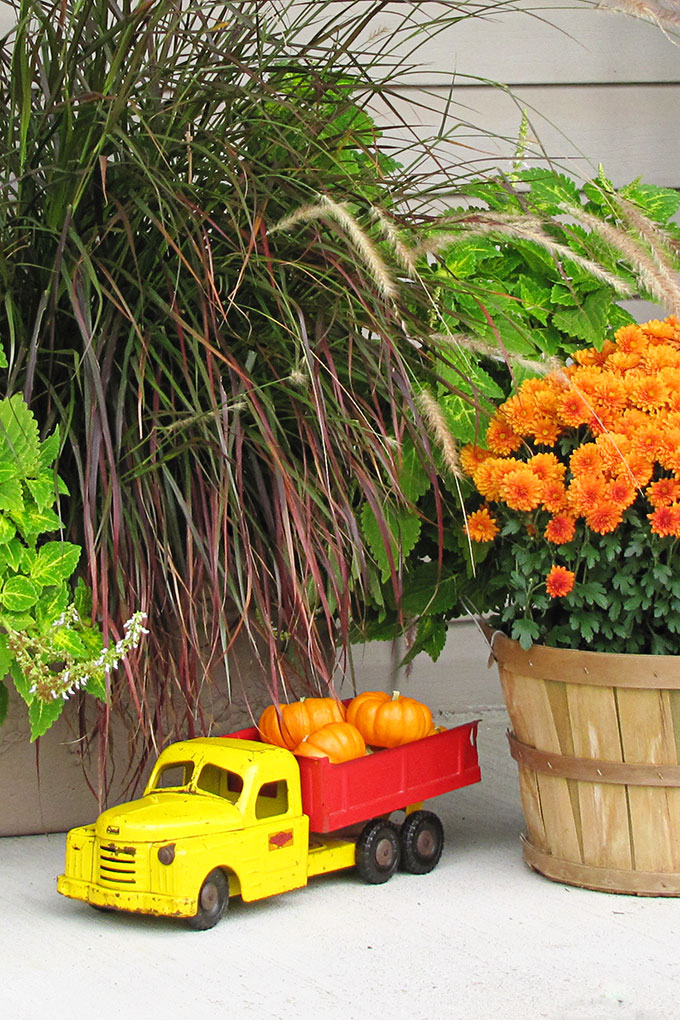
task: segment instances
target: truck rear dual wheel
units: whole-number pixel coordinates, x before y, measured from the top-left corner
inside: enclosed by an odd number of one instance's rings
[[[432,812],[418,810],[408,815],[400,828],[401,865],[405,871],[415,874],[425,874],[433,870],[439,862],[442,853],[444,841],[443,825],[437,815]]]
[[[229,884],[227,876],[221,869],[215,869],[206,877],[201,888],[198,899],[198,908],[195,916],[187,919],[188,926],[194,930],[207,930],[215,926],[223,915],[227,907],[229,899]]]
[[[398,829],[391,822],[381,819],[374,819],[363,828],[356,845],[356,866],[361,877],[367,884],[380,884],[386,882],[394,873],[399,865],[400,855],[400,842]]]

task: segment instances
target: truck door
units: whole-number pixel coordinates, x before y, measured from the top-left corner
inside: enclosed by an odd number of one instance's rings
[[[262,862],[262,884],[260,896],[266,896],[305,885],[307,880],[306,869],[308,846],[308,819],[306,815],[293,814],[290,802],[288,781],[284,778],[262,783],[257,791],[254,805],[256,838],[258,845],[258,856]]]

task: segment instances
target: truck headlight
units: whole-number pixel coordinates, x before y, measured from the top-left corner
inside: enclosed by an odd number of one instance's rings
[[[157,854],[159,860],[161,864],[166,865],[172,864],[175,858],[175,843],[170,843],[159,848]]]

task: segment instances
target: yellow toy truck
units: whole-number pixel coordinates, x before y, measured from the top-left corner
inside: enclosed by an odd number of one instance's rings
[[[425,874],[438,864],[443,844],[443,828],[437,815],[420,809],[424,799],[480,781],[476,721],[404,745],[334,765],[326,758],[297,758],[286,749],[262,742],[255,727],[225,737],[199,738],[175,743],[161,753],[141,798],[104,811],[93,824],[72,829],[67,836],[65,871],[57,880],[58,892],[97,907],[185,918],[191,928],[202,930],[214,927],[225,911],[230,895],[240,894],[246,902],[305,886],[311,876],[355,866],[365,882],[384,883],[400,865],[410,873]],[[388,816],[399,809],[407,812],[399,828]]]

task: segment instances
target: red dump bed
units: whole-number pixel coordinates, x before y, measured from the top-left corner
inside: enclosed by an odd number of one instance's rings
[[[481,779],[477,750],[477,720],[392,749],[377,750],[363,757],[334,765],[326,758],[297,758],[300,767],[303,809],[310,819],[310,831],[318,833],[327,833],[407,806],[477,782]],[[258,730],[254,727],[228,735],[243,739],[260,740]]]

